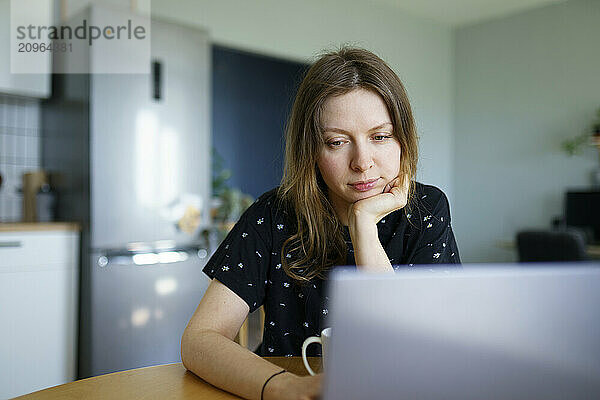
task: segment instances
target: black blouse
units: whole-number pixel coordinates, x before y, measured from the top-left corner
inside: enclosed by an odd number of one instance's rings
[[[211,278],[216,278],[234,292],[248,304],[251,312],[264,304],[265,320],[262,344],[257,353],[263,356],[300,356],[302,343],[307,337],[319,334],[322,328],[327,327],[328,301],[326,294],[326,281],[315,278],[308,284],[300,285],[286,275],[280,263],[280,252],[284,241],[294,233],[295,217],[280,207],[276,194],[277,190],[273,189],[261,196],[243,215],[210,259],[203,271]],[[459,254],[450,222],[449,204],[443,192],[436,187],[417,183],[415,187],[416,204],[409,212],[404,209],[390,213],[377,224],[379,239],[394,269],[412,267],[419,264],[460,264]],[[346,265],[355,265],[353,250],[348,228],[344,226],[344,233],[348,249]],[[308,355],[320,355],[320,346],[310,346]]]

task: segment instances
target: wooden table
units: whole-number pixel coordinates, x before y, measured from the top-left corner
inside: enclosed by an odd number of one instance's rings
[[[192,373],[186,370],[181,363],[176,363],[130,370],[88,378],[53,387],[16,398],[29,400],[40,399],[47,400],[84,399],[88,400],[123,399],[216,399],[220,400],[229,399],[239,399],[239,397],[221,390],[207,383]],[[266,357],[267,360],[293,373],[300,375],[307,375],[301,357]],[[309,357],[309,363],[316,371],[320,370],[320,357]]]

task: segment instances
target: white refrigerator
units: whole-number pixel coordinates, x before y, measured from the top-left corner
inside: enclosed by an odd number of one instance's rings
[[[43,145],[42,162],[45,169],[55,174],[58,197],[58,219],[79,222],[82,226],[78,378],[140,367],[180,361],[180,337],[209,282],[202,272],[208,253],[198,239],[198,230],[209,223],[210,173],[210,47],[208,35],[202,30],[151,20],[151,66],[149,74],[93,74],[94,62],[102,57],[100,46],[90,46],[87,51],[76,54],[55,53],[53,63],[63,69],[70,63],[91,66],[88,73],[53,75],[53,96],[42,104]],[[114,19],[121,12],[93,5],[83,12],[90,25],[109,16]],[[140,18],[123,14],[120,18]]]

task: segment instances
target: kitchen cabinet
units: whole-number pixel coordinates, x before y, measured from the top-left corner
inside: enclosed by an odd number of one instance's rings
[[[10,46],[11,42],[10,38],[11,26],[10,0],[0,0],[0,61],[0,93],[30,97],[43,98],[49,98],[51,91],[51,81],[50,77],[52,69],[52,57],[51,52],[40,53],[38,58],[36,58],[36,65],[41,65],[44,72],[37,74],[11,74],[11,59]],[[42,24],[48,26],[53,25],[53,0],[39,0],[35,2],[36,7],[28,11],[35,21],[43,21]]]
[[[76,357],[77,351],[79,233],[74,224],[24,224],[0,224],[0,319],[2,323],[0,336],[0,399],[9,398],[75,380],[77,371]]]

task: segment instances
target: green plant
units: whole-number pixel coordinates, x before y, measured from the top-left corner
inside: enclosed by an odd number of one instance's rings
[[[597,112],[597,116],[596,121],[593,126],[593,134],[596,138],[600,137],[600,107]]]
[[[596,119],[593,123],[591,127],[591,134],[586,132],[573,138],[564,140],[561,144],[561,148],[570,156],[582,154],[584,149],[586,145],[590,143],[592,139],[600,137],[600,107],[596,114]]]
[[[238,220],[242,213],[253,203],[254,199],[250,195],[244,194],[239,188],[231,188],[226,182],[232,177],[231,170],[225,168],[225,161],[215,148],[212,149],[212,194],[216,201],[215,203],[216,207],[213,213],[213,218],[216,223],[227,223]]]
[[[215,220],[219,222],[226,222],[237,221],[241,215],[254,201],[252,197],[243,193],[238,188],[227,188],[219,195],[220,204],[215,213]]]
[[[590,141],[590,134],[586,133],[571,139],[564,140],[561,144],[562,149],[570,156],[578,155],[583,153],[584,145]]]
[[[217,151],[213,146],[212,153],[212,196],[218,197],[222,195],[223,191],[228,188],[226,182],[231,176],[231,170],[224,168],[225,161],[221,155]]]

